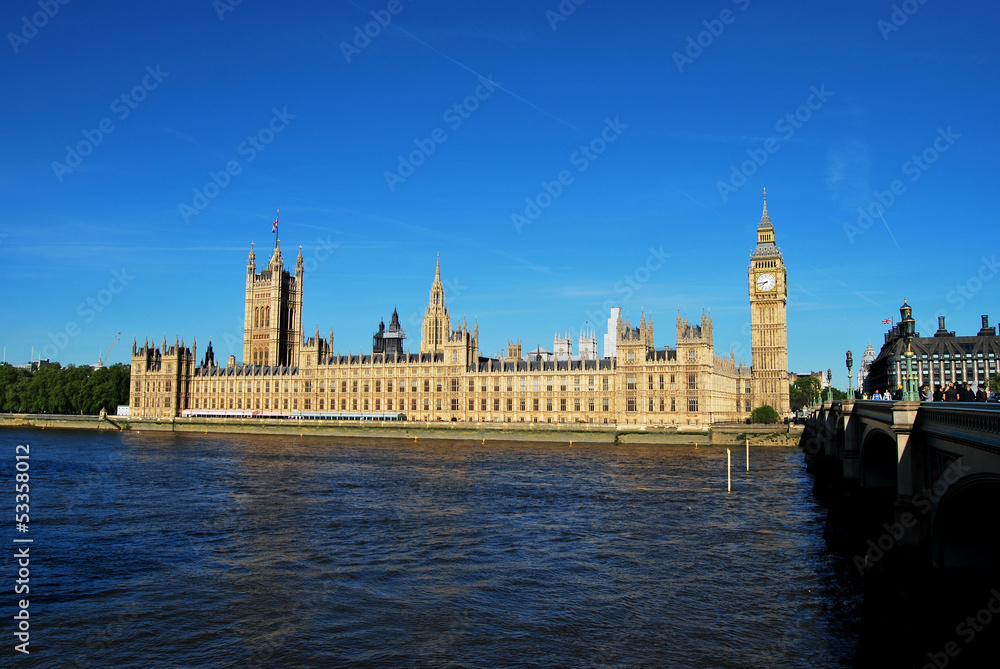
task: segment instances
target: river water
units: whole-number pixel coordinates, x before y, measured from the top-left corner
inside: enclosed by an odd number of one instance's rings
[[[28,533],[6,530],[9,557],[12,539],[31,537],[30,655],[17,657],[17,666],[150,667],[835,667],[854,663],[862,593],[846,559],[829,551],[823,538],[826,510],[813,499],[801,452],[793,448],[751,449],[751,472],[746,472],[743,448],[733,451],[733,491],[726,493],[726,448],[683,446],[619,446],[383,441],[350,442],[308,437],[73,433],[50,431],[0,432],[3,480],[14,477],[14,444],[30,444],[31,521]],[[5,558],[2,638],[12,645],[15,562]]]

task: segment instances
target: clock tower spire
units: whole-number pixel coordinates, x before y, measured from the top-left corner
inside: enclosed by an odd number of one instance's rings
[[[752,363],[752,389],[755,407],[770,405],[782,416],[789,415],[790,409],[787,364],[787,323],[786,314],[787,292],[786,271],[780,249],[775,243],[774,229],[768,213],[765,189],[762,215],[757,230],[757,244],[752,253],[748,270],[749,295],[751,311]]]

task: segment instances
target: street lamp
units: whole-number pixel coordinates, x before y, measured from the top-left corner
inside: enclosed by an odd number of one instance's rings
[[[903,379],[903,386],[902,401],[919,401],[919,395],[915,387],[915,381],[912,374],[912,359],[914,355],[911,346],[915,333],[915,322],[912,316],[912,310],[904,297],[904,303],[900,308],[901,317],[900,330],[906,344],[906,349],[904,356],[906,360],[905,371],[905,375]]]
[[[832,371],[829,367],[827,371],[828,389],[828,393],[830,401],[832,402],[834,398],[833,396],[832,375]]]
[[[852,388],[852,375],[851,371],[853,363],[853,359],[851,350],[849,348],[846,354],[846,365],[848,372],[848,387],[847,391],[848,395],[848,399],[853,399]]]

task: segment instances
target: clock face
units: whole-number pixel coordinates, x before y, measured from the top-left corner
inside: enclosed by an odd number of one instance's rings
[[[771,274],[762,274],[757,277],[756,284],[758,290],[765,292],[772,290],[775,287],[776,283],[775,277]]]

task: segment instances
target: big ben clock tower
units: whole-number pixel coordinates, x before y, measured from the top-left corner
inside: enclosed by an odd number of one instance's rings
[[[754,407],[770,405],[782,416],[790,415],[789,391],[787,365],[787,326],[786,313],[787,291],[786,272],[780,249],[775,243],[774,230],[768,214],[765,189],[764,194],[763,214],[757,229],[757,244],[751,255],[748,273],[751,314],[752,361],[752,376]]]

